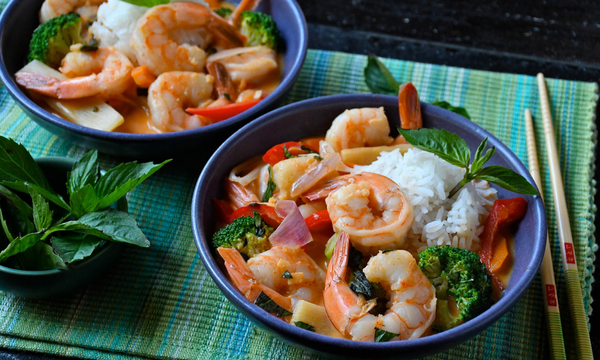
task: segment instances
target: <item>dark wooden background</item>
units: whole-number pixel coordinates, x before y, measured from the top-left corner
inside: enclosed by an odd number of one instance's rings
[[[309,25],[309,48],[332,50],[363,54],[370,52],[380,56],[415,61],[486,70],[534,75],[542,71],[547,77],[576,80],[600,82],[600,2],[575,0],[551,1],[474,1],[456,0],[434,1],[404,0],[298,0]],[[591,335],[595,356],[600,359],[600,312],[591,317]],[[0,359],[61,359],[57,357],[11,351],[0,350]],[[600,296],[600,285],[595,285],[593,295],[596,299]],[[596,218],[596,229],[600,223]],[[600,196],[596,195],[597,205]]]

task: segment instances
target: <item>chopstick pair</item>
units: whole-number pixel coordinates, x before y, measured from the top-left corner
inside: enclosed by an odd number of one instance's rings
[[[587,318],[583,303],[583,300],[567,208],[565,195],[559,163],[548,96],[544,77],[541,73],[537,75],[540,101],[542,110],[544,130],[555,210],[558,222],[558,231],[564,271],[567,287],[567,291],[579,359],[593,359],[593,357],[587,324]],[[547,236],[546,248],[541,269],[542,287],[544,295],[551,352],[554,359],[566,359],[562,329],[559,310],[549,241]],[[526,119],[528,154],[531,173],[542,194],[541,181],[532,123],[531,112],[527,109],[525,113]]]

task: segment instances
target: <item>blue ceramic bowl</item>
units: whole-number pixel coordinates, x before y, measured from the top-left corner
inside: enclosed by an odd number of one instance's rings
[[[32,33],[39,24],[38,13],[44,0],[16,0],[9,3],[0,17],[0,79],[19,106],[36,122],[51,132],[88,148],[95,148],[105,153],[130,158],[157,159],[172,157],[177,154],[208,155],[236,130],[250,121],[276,107],[289,92],[296,80],[305,58],[307,50],[307,25],[302,12],[295,0],[263,0],[257,10],[266,13],[271,14],[280,29],[284,44],[282,81],[278,88],[265,99],[255,106],[241,114],[207,127],[173,133],[153,134],[132,134],[100,131],[74,124],[48,112],[33,102],[15,82],[14,74],[25,65]]]
[[[380,343],[366,343],[332,338],[303,330],[280,320],[250,302],[235,288],[221,268],[210,243],[215,223],[212,198],[222,198],[222,183],[232,167],[253,156],[262,154],[275,144],[304,137],[324,135],[335,117],[346,109],[352,108],[384,106],[392,129],[399,127],[398,104],[397,97],[377,95],[337,95],[303,101],[280,108],[254,121],[237,132],[217,150],[205,167],[196,185],[192,205],[192,219],[195,241],[202,260],[213,279],[228,299],[243,313],[256,324],[278,338],[291,344],[317,352],[346,357],[369,358],[414,358],[441,351],[457,345],[475,336],[490,326],[508,311],[524,293],[536,275],[543,256],[546,234],[546,221],[542,199],[538,196],[522,196],[528,201],[528,208],[525,216],[518,225],[514,235],[515,257],[513,274],[504,296],[483,314],[451,330],[415,340]],[[473,153],[483,138],[488,137],[488,146],[495,146],[496,152],[488,165],[501,165],[512,169],[534,183],[526,168],[510,150],[496,138],[469,120],[447,110],[427,104],[422,104],[424,127],[441,128],[456,133],[467,141]],[[511,198],[519,195],[497,187],[499,198]]]
[[[0,265],[0,290],[11,293],[24,298],[46,298],[63,296],[78,290],[103,275],[122,251],[123,244],[114,242],[106,242],[100,247],[96,249],[93,255],[77,263],[67,270],[60,270],[56,269],[35,271],[21,270]],[[51,186],[55,189],[63,189],[62,196],[66,196],[65,184],[67,179],[67,172],[71,170],[75,160],[70,158],[62,157],[45,157],[36,159],[37,163],[43,171]]]

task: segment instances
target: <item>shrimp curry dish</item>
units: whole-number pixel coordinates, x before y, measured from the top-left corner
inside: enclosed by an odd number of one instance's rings
[[[14,75],[17,83],[27,89],[31,98],[48,111],[77,124],[99,130],[134,133],[157,133],[181,131],[207,126],[242,113],[258,103],[276,89],[281,80],[282,61],[277,52],[280,47],[281,37],[276,24],[269,15],[254,11],[260,0],[243,0],[237,7],[219,0],[196,1],[142,0],[129,1],[113,0],[45,0],[39,14],[41,24],[33,33],[27,65]]]
[[[478,178],[482,165],[495,152],[493,147],[485,151],[487,138],[478,149],[471,166],[455,166],[447,155],[437,156],[433,148],[424,150],[422,138],[463,140],[445,130],[423,129],[417,90],[409,83],[399,89],[400,135],[393,138],[384,108],[348,109],[334,119],[325,137],[304,138],[275,145],[261,156],[251,158],[235,167],[224,181],[223,198],[212,199],[217,223],[211,244],[233,284],[249,301],[291,325],[328,336],[370,342],[409,340],[444,331],[463,324],[488,309],[502,294],[509,282],[514,254],[511,231],[525,213],[527,204],[525,198],[501,199],[489,182]],[[536,190],[522,177],[524,193],[533,194]]]

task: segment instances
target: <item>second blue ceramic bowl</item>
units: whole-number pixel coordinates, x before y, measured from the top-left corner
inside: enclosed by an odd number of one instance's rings
[[[263,0],[256,10],[272,15],[280,30],[284,42],[282,81],[275,91],[258,104],[241,114],[207,127],[178,132],[158,134],[133,134],[101,131],[88,128],[72,123],[48,112],[33,102],[15,82],[14,74],[25,65],[32,33],[39,24],[38,13],[44,0],[20,0],[10,1],[0,17],[0,79],[10,94],[29,117],[48,130],[64,138],[89,148],[95,148],[102,152],[122,157],[142,159],[165,159],[181,153],[194,156],[210,154],[231,134],[245,124],[277,106],[290,91],[298,76],[307,52],[308,31],[304,15],[295,0]]]
[[[397,97],[377,95],[337,95],[308,100],[289,105],[272,112],[252,122],[237,132],[217,150],[205,167],[196,185],[192,203],[192,221],[195,240],[201,259],[218,286],[229,300],[252,321],[279,339],[300,347],[314,351],[343,357],[370,358],[413,358],[440,352],[470,339],[490,326],[506,313],[522,296],[536,275],[542,260],[546,235],[546,219],[541,196],[522,196],[497,187],[499,198],[525,197],[528,204],[526,215],[517,226],[514,236],[515,258],[512,277],[503,297],[481,315],[451,330],[414,340],[379,343],[366,343],[328,337],[307,331],[289,324],[269,314],[249,301],[235,288],[221,268],[211,244],[215,221],[212,202],[213,198],[223,198],[222,188],[223,180],[234,166],[253,156],[264,154],[270,147],[283,142],[311,136],[323,136],[336,116],[346,109],[383,106],[393,129],[399,127],[398,102]],[[473,153],[483,138],[488,137],[488,146],[496,147],[496,152],[488,164],[508,167],[525,177],[530,183],[534,183],[527,170],[514,153],[496,138],[469,120],[447,110],[423,103],[422,110],[424,127],[439,128],[456,133],[467,142]]]

